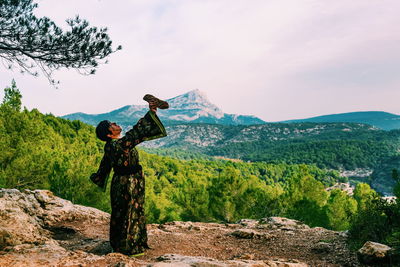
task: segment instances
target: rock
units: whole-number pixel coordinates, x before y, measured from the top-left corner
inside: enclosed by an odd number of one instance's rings
[[[253,254],[249,254],[247,253],[239,256],[240,259],[249,260],[254,260],[254,256],[255,257]]]
[[[347,230],[345,231],[343,231],[337,232],[338,235],[342,237],[347,238],[349,235],[349,231]]]
[[[293,229],[287,228],[289,229],[281,229],[287,232],[284,234],[294,236],[297,234],[291,230]]]
[[[199,226],[195,225],[190,225],[192,226],[189,226],[188,230],[194,230],[199,231],[203,230],[203,228]]]
[[[181,221],[174,221],[170,222],[167,222],[158,226],[158,228],[166,232],[173,232],[180,229],[195,230],[200,230],[200,227],[197,226],[197,228],[192,222],[188,221],[185,222]],[[197,229],[194,229],[195,228]]]
[[[4,249],[6,247],[10,246],[14,246],[20,244],[20,242],[14,238],[13,238],[12,234],[8,231],[4,229],[0,229],[0,250]]]
[[[247,229],[238,229],[240,230],[235,230],[235,231],[230,234],[238,238],[248,239],[257,238],[265,238],[270,236],[266,233],[260,233],[253,230]]]
[[[325,189],[325,190],[329,192],[330,191],[335,190],[333,189],[338,189],[346,193],[351,196],[353,195],[354,188],[349,184],[351,183],[336,183],[336,184],[332,186]]]
[[[180,255],[176,254],[168,254],[160,256],[157,260],[161,261],[147,266],[158,267],[221,267],[280,267],[307,267],[308,265],[304,263],[298,261],[292,262],[293,261],[270,260],[266,260],[260,261],[240,259],[241,260],[231,260],[221,261],[210,258],[203,257],[187,256]]]
[[[0,194],[1,198],[0,205],[0,215],[1,219],[0,222],[1,236],[0,247],[11,246],[25,243],[32,244],[42,244],[49,240],[50,235],[48,231],[43,228],[41,224],[42,220],[40,218],[43,214],[38,202],[34,197],[22,193],[14,189],[0,189]]]
[[[259,224],[268,224],[273,229],[277,229],[277,228],[285,230],[304,229],[309,229],[311,228],[307,225],[297,220],[280,217],[267,217],[269,218],[264,218],[260,220]]]
[[[109,220],[110,215],[97,209],[76,205],[68,201],[55,196],[52,192],[45,190],[25,190],[21,192],[15,189],[0,189],[0,251],[6,251],[16,257],[22,262],[29,260],[29,256],[25,259],[16,255],[35,255],[35,263],[31,263],[32,265],[47,265],[62,266],[69,265],[64,262],[60,263],[61,259],[65,259],[68,263],[70,258],[77,255],[77,249],[73,251],[69,249],[74,249],[85,248],[88,252],[106,241],[97,239],[95,235],[91,236],[89,233],[99,231],[99,226],[103,226],[106,232],[105,238],[107,239]],[[83,264],[87,259],[90,263],[94,256],[101,260],[98,256],[84,252],[84,257],[78,260]],[[104,254],[111,249],[109,244],[100,252]],[[26,265],[21,263],[21,266]]]
[[[242,219],[238,221],[237,224],[251,228],[255,228],[258,224],[259,223],[258,220],[248,219]]]
[[[158,229],[162,230],[166,232],[171,232],[171,230],[167,228],[170,228],[168,227],[164,224],[160,224],[158,227]]]
[[[174,226],[178,228],[187,229],[193,227],[193,223],[189,221],[174,221],[170,222],[167,222],[163,225],[170,226]]]
[[[36,199],[40,204],[41,207],[47,209],[45,208],[50,208],[50,206],[55,206],[62,207],[64,203],[61,203],[66,200],[58,199],[56,199],[56,198],[52,192],[47,190],[34,190],[33,193]],[[28,190],[24,190],[26,191],[24,192],[29,194],[31,192]]]
[[[226,265],[215,260],[215,259],[203,257],[186,256],[175,254],[167,254],[161,256],[157,258],[157,261],[160,261],[160,263],[156,263],[150,266],[156,267],[173,266],[181,267],[180,266],[184,267],[197,266],[207,267],[211,266],[220,267],[225,267]]]
[[[328,253],[330,252],[332,248],[332,244],[324,242],[319,242],[311,249],[317,253],[323,254],[324,253]]]
[[[363,247],[362,248],[358,250],[357,255],[360,261],[361,262],[367,264],[382,264],[389,263],[389,257],[388,255],[392,248],[386,245],[374,242],[368,241],[363,245]]]
[[[59,223],[82,221],[90,221],[92,226],[109,220],[110,215],[106,213],[93,208],[75,205],[69,201],[56,197],[53,193],[47,190],[25,190],[24,193],[14,189],[0,189],[0,218],[1,216],[0,225],[1,232],[0,243],[0,247],[17,245],[18,244],[43,244],[53,238],[55,233],[50,230],[63,227]]]

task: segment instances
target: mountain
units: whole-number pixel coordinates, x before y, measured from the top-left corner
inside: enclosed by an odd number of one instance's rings
[[[254,116],[227,114],[209,101],[204,93],[197,89],[167,100],[170,104],[170,108],[161,112],[158,112],[158,116],[166,125],[180,123],[209,123],[227,125],[241,125],[262,124],[266,122]],[[108,113],[96,114],[75,113],[63,116],[63,118],[82,121],[95,126],[99,121],[107,119],[108,120],[117,122],[123,126],[127,126],[131,125],[145,114],[148,109],[148,105],[128,105]]]
[[[361,112],[354,112],[335,114],[320,116],[304,119],[289,120],[285,121],[281,121],[281,123],[287,123],[310,122],[353,122],[369,124],[380,128],[385,130],[400,129],[400,116],[398,115],[381,111],[363,111]]]

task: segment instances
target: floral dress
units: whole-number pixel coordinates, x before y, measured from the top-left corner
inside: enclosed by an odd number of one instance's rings
[[[112,211],[110,225],[110,242],[114,252],[118,252],[129,255],[136,254],[143,252],[145,248],[148,248],[146,227],[144,210],[145,184],[142,168],[139,163],[139,156],[135,146],[142,142],[166,136],[166,132],[164,127],[155,112],[149,111],[140,121],[120,139],[114,139],[106,143],[104,149],[104,155],[97,172],[92,174],[90,178],[93,182],[105,190],[108,177],[112,168],[114,169],[114,173],[111,184],[111,205]]]

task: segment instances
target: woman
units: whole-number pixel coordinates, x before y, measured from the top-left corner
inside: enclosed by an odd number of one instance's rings
[[[156,114],[157,108],[166,109],[169,107],[168,103],[157,98],[151,95],[146,95],[143,99],[149,102],[149,110],[144,117],[139,120],[135,126],[121,138],[121,127],[115,123],[106,120],[100,122],[96,128],[96,134],[99,139],[106,142],[104,149],[104,155],[97,172],[92,174],[90,178],[93,182],[105,190],[108,177],[112,168],[115,170],[111,184],[111,205],[112,211],[110,225],[110,242],[114,252],[119,252],[128,255],[132,255],[142,253],[144,249],[148,248],[146,227],[144,211],[145,185],[145,181],[139,159],[138,153],[135,146],[142,142],[166,136],[167,134],[163,125]]]

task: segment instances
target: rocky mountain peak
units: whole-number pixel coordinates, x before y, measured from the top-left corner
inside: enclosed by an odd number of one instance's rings
[[[173,98],[166,100],[170,103],[171,109],[186,109],[184,110],[193,109],[204,109],[208,112],[217,117],[223,117],[223,112],[218,107],[210,102],[205,93],[200,91],[199,89],[195,89],[186,93]]]
[[[194,89],[196,90],[192,90],[186,93],[170,99],[171,102],[175,102],[179,100],[186,100],[192,102],[200,103],[204,103],[211,104],[208,99],[205,93],[200,91],[199,89]]]

